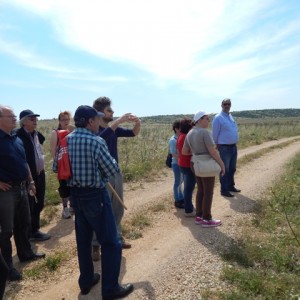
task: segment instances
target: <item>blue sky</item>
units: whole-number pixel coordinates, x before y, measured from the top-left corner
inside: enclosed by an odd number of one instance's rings
[[[227,96],[232,99],[232,111],[279,108],[300,108],[300,0],[245,0],[241,1],[219,0],[112,0],[108,1],[92,0],[0,0],[0,76],[1,104],[11,106],[17,115],[22,109],[30,109],[41,115],[41,119],[55,118],[61,110],[70,110],[73,114],[77,107],[83,104],[92,105],[93,100],[100,96],[109,96],[112,100],[116,117],[130,111],[139,116],[147,116],[171,114],[191,114],[201,110],[212,112],[220,111],[220,101]]]

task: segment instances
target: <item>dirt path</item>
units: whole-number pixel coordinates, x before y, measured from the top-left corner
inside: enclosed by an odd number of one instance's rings
[[[213,207],[213,216],[223,221],[223,225],[217,228],[204,229],[194,224],[193,218],[186,218],[182,210],[171,209],[171,211],[163,212],[152,228],[148,229],[143,238],[133,241],[132,249],[123,251],[123,258],[120,282],[133,282],[136,290],[126,299],[200,299],[198,296],[203,288],[210,288],[215,289],[222,288],[222,284],[217,279],[223,263],[218,254],[218,249],[226,247],[233,238],[237,236],[239,220],[250,216],[251,210],[255,202],[266,189],[271,185],[273,181],[282,172],[284,165],[300,150],[300,140],[282,149],[277,149],[250,163],[237,168],[236,185],[243,190],[233,198],[227,199],[220,196],[219,185],[216,186]],[[80,299],[101,299],[101,288],[99,283],[87,296],[81,296],[77,282],[78,274],[77,258],[75,254],[74,227],[72,220],[64,220],[58,219],[46,228],[53,236],[51,240],[41,244],[36,244],[37,250],[49,253],[64,249],[70,253],[71,259],[63,265],[57,276],[34,282],[30,280],[24,280],[19,283],[9,283],[8,288],[8,295],[13,290],[18,292],[15,298],[11,296],[6,299],[22,299],[55,300],[63,299],[67,300]],[[125,198],[128,209],[125,218],[130,216],[142,205],[153,202],[157,202],[172,196],[173,177],[171,171],[166,169],[164,176],[155,182],[145,183],[138,186],[133,184],[125,186]],[[239,151],[239,158],[262,149],[285,142],[294,138],[273,141]],[[95,262],[95,269],[99,271],[99,264]],[[17,267],[23,267],[17,263]]]

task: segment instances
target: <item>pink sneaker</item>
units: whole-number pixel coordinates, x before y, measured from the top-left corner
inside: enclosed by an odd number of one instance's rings
[[[202,223],[202,227],[206,228],[211,227],[216,227],[221,225],[222,224],[221,220],[213,220],[215,219],[209,220],[204,220],[203,218]]]
[[[195,220],[195,224],[199,225],[202,224],[203,218],[202,217],[196,216]]]

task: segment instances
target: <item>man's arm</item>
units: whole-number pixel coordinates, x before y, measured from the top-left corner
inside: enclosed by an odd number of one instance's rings
[[[122,116],[111,122],[109,126],[114,132],[118,127],[120,125],[127,122],[134,122],[135,124],[132,130],[134,134],[134,135],[138,135],[140,131],[140,127],[141,123],[140,119],[136,116],[131,114],[132,113],[127,113]]]

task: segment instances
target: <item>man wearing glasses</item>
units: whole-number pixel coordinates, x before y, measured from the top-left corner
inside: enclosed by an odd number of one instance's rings
[[[36,189],[36,197],[29,195],[29,200],[31,215],[31,240],[36,241],[44,241],[50,239],[51,235],[40,232],[40,214],[44,207],[44,201],[46,185],[45,176],[45,168],[44,155],[42,145],[45,141],[45,137],[41,133],[36,130],[37,126],[37,119],[40,115],[34,113],[28,109],[22,111],[19,116],[21,128],[17,130],[16,134],[23,142],[26,154],[27,161],[30,168],[33,179],[35,183]]]
[[[236,170],[237,154],[238,132],[238,128],[236,123],[233,117],[230,112],[231,106],[231,101],[229,98],[225,98],[221,103],[222,111],[214,117],[212,124],[212,130],[213,138],[216,144],[220,154],[220,156],[225,166],[225,175],[220,177],[221,191],[221,195],[227,197],[235,197],[231,192],[240,192],[241,190],[235,187],[234,175]]]
[[[35,195],[36,190],[35,185],[28,166],[24,149],[22,142],[12,131],[16,126],[16,117],[12,109],[6,106],[0,105],[0,198],[0,285],[0,300],[4,291],[6,278],[11,281],[17,281],[22,279],[21,273],[14,268],[12,256],[12,249],[11,238],[13,234],[18,256],[21,262],[26,262],[46,257],[44,253],[34,253],[28,238],[28,233],[30,225],[30,214],[27,196],[28,191]]]

